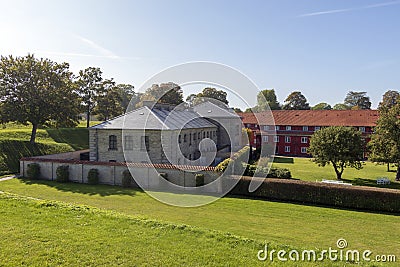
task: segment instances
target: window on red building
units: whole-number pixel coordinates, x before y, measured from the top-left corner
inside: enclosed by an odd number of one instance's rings
[[[285,152],[290,152],[290,146],[285,146]]]
[[[308,137],[301,137],[301,143],[307,143],[308,141]]]
[[[285,143],[290,143],[291,141],[291,137],[289,136],[285,136]]]

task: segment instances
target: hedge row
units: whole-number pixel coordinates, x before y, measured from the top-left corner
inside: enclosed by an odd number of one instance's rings
[[[239,195],[294,202],[332,206],[345,208],[366,210],[396,213],[400,213],[400,190],[386,189],[358,186],[348,186],[292,180],[280,179],[265,179],[259,188],[251,194],[248,190],[250,181],[255,178],[247,177],[232,176],[225,179],[240,179],[236,186],[231,190],[230,194]]]

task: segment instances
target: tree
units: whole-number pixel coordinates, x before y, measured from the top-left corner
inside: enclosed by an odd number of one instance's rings
[[[345,104],[343,103],[338,103],[334,105],[333,109],[336,110],[350,110],[351,108]]]
[[[391,108],[397,104],[400,96],[400,93],[397,91],[392,90],[388,90],[388,91],[384,93],[382,100],[383,101],[379,103],[378,108],[379,109],[381,109],[385,107],[387,108]]]
[[[361,169],[362,165],[361,161],[363,157],[363,141],[360,132],[351,127],[335,126],[324,128],[314,133],[310,141],[310,145],[307,151],[315,158],[312,160],[320,166],[325,166],[330,163],[333,166],[338,180],[340,180],[343,172],[346,167],[351,167],[357,169]]]
[[[130,111],[131,107],[135,107],[136,105],[140,100],[140,95],[139,93],[135,93],[134,88],[134,86],[129,84],[118,84],[115,86],[115,90],[118,91],[119,97],[119,103],[121,107],[124,112]]]
[[[33,55],[29,54],[24,57],[0,57],[0,101],[1,111],[0,118],[3,123],[11,121],[16,121],[23,124],[32,123],[32,131],[30,139],[31,144],[35,143],[37,129],[41,125],[50,125],[70,127],[77,124],[78,112],[78,97],[74,91],[74,87],[72,79],[74,75],[69,70],[69,64],[65,63],[60,64],[47,59],[36,59]]]
[[[400,104],[397,104],[391,108],[381,108],[380,114],[374,134],[373,133],[369,145],[371,152],[370,159],[376,162],[397,163],[397,169],[396,180],[400,180],[400,118],[399,120],[400,112]]]
[[[310,109],[314,110],[332,110],[332,109],[331,105],[328,104],[324,102],[322,102],[317,104]]]
[[[234,107],[232,108],[234,112],[238,113],[242,113],[243,112],[240,108],[236,107]]]
[[[158,103],[167,104],[178,105],[183,102],[183,95],[182,90],[180,86],[172,82],[167,82],[169,83],[154,84],[149,88],[146,90],[144,94],[140,97],[140,101],[138,105],[138,106],[142,106],[143,101],[148,100],[155,101]]]
[[[283,106],[283,109],[288,110],[308,110],[310,109],[309,104],[305,96],[300,93],[302,92],[296,91],[294,92],[292,92],[286,99]]]
[[[217,90],[216,88],[207,87],[205,88],[204,88],[202,92],[201,92],[196,95],[192,94],[188,96],[187,100],[193,105],[196,105],[205,101],[210,101],[214,103],[215,104],[220,105],[222,101],[223,105],[228,105],[229,101],[227,99],[227,94],[225,91],[221,90]],[[206,100],[201,98],[207,98]],[[212,101],[215,99],[217,101]]]
[[[274,89],[267,89],[260,91],[257,96],[257,106],[253,109],[257,112],[266,111],[267,109],[267,103],[271,110],[280,110],[281,108],[280,104],[277,100],[277,97]]]
[[[102,91],[101,89],[102,94],[97,96],[97,104],[94,110],[95,114],[99,115],[99,119],[104,121],[108,120],[113,117],[118,116],[124,113],[124,110],[121,104],[122,100],[119,89],[116,85],[114,81],[107,79],[102,82]]]
[[[78,90],[78,94],[80,95],[83,108],[85,110],[87,117],[87,129],[90,125],[90,116],[97,104],[98,96],[104,93],[102,85],[103,78],[101,77],[102,73],[100,69],[100,68],[90,67],[79,71],[79,76],[77,82]]]
[[[369,109],[371,108],[371,104],[370,99],[366,94],[366,92],[358,92],[350,91],[347,95],[344,101],[344,104],[350,107],[350,109]]]

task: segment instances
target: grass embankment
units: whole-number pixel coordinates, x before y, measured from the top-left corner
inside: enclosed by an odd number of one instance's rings
[[[344,171],[342,180],[356,185],[371,186],[387,188],[400,189],[400,183],[395,181],[395,176],[396,174],[394,166],[391,171],[387,172],[387,165],[380,165],[370,162],[364,162],[362,170],[357,170],[353,168],[346,168]],[[293,178],[295,178],[306,181],[323,181],[321,179],[336,180],[336,175],[331,164],[324,167],[320,167],[309,158],[276,157],[273,166],[281,168],[288,168],[291,172]],[[377,185],[375,180],[379,177],[388,177],[391,181],[391,185]]]
[[[93,186],[81,184],[61,184],[49,181],[31,181],[15,179],[0,183],[0,190],[30,197],[68,202],[68,203],[88,205],[107,210],[117,211],[124,214],[144,217],[174,224],[183,224],[226,232],[243,237],[253,239],[259,242],[268,242],[306,249],[327,249],[336,246],[335,242],[340,238],[345,238],[349,244],[349,248],[362,250],[369,249],[376,253],[390,253],[400,256],[400,239],[396,231],[398,227],[399,217],[395,215],[380,214],[327,208],[240,198],[226,197],[206,206],[194,208],[183,208],[165,205],[153,199],[143,192],[137,190],[103,185]]]
[[[31,130],[29,126],[24,126],[12,124],[0,129],[0,175],[11,173],[15,173],[19,171],[19,159],[23,157],[52,154],[66,152],[88,148],[88,130],[85,128],[74,128],[44,129],[39,129],[37,133],[36,141],[35,145],[30,144],[29,141],[31,133]]]

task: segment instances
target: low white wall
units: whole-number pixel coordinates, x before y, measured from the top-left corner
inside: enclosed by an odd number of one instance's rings
[[[69,165],[69,178],[71,182],[82,183],[88,183],[88,173],[90,169],[97,169],[99,173],[99,184],[117,185],[121,185],[122,181],[123,172],[129,168],[126,165],[121,163],[96,162],[88,161],[80,161],[52,160],[44,158],[28,158],[20,160],[20,176],[27,177],[28,164],[35,163],[40,165],[40,179],[47,180],[56,180],[56,169],[62,165]],[[165,183],[159,176],[159,173],[166,173],[168,181],[174,184],[186,187],[195,187],[195,174],[204,174],[204,180],[205,184],[211,183],[219,177],[219,173],[212,170],[198,170],[186,171],[175,169],[165,165],[161,165],[154,168],[150,166],[130,166],[131,170],[144,181],[144,187],[158,186],[160,182]],[[216,193],[221,190],[221,186],[216,186],[205,191],[205,192]]]

